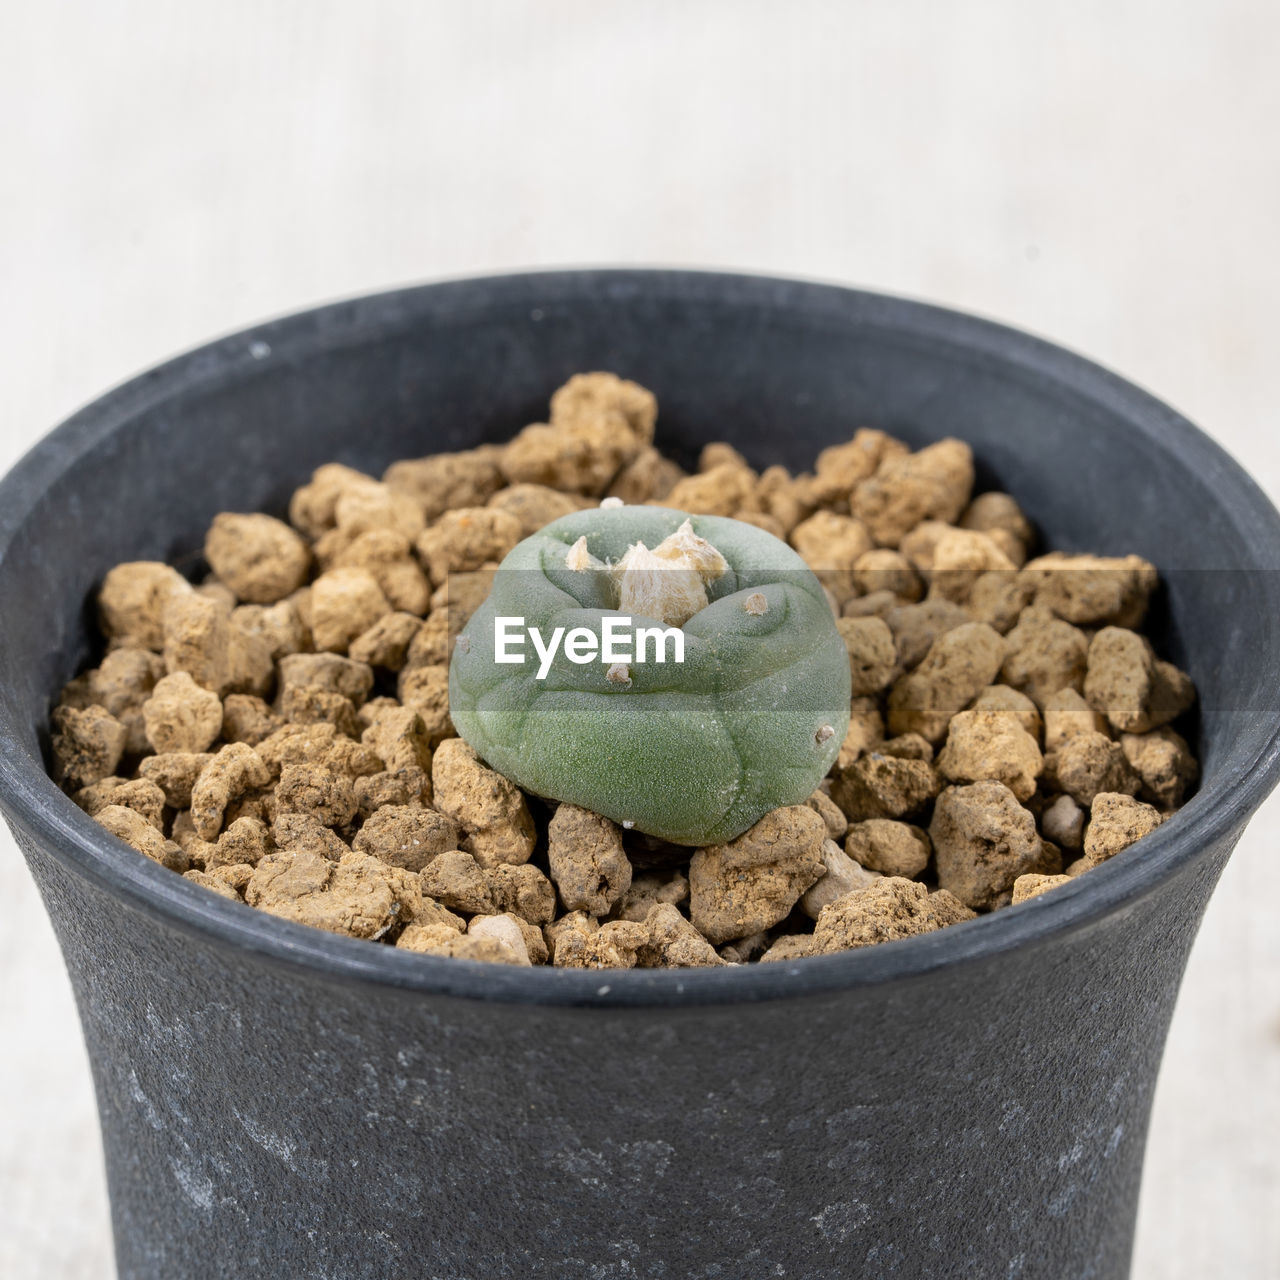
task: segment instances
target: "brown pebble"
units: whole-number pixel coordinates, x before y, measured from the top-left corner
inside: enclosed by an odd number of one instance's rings
[[[933,548],[932,562],[928,574],[930,592],[963,604],[968,601],[978,580],[992,572],[1013,574],[1017,570],[1015,564],[988,535],[982,532],[946,527]]]
[[[383,481],[391,488],[411,496],[422,511],[427,521],[434,521],[447,511],[456,507],[483,506],[505,483],[499,464],[501,450],[494,446],[483,446],[475,449],[401,461],[392,464],[383,475]]]
[[[377,857],[385,863],[412,871],[420,871],[440,853],[457,849],[458,829],[451,820],[434,810],[415,806],[385,805],[367,819],[352,841],[353,850]]]
[[[261,819],[249,816],[242,816],[229,823],[218,837],[211,850],[206,853],[204,870],[209,871],[221,866],[238,865],[254,866],[265,856],[275,850],[269,827]]]
[[[432,758],[427,731],[420,715],[410,707],[391,706],[377,711],[362,734],[361,741],[363,745],[373,750],[389,771],[414,766],[429,770]]]
[[[848,820],[843,812],[827,793],[819,789],[804,802],[823,818],[828,838],[834,840],[842,840],[848,828]]]
[[[668,903],[660,903],[653,905],[642,923],[648,937],[638,948],[636,954],[638,967],[718,967],[725,963],[707,940],[674,906]]]
[[[433,799],[429,774],[419,766],[407,766],[400,769],[355,777],[353,787],[360,815],[367,819],[381,807],[385,805],[418,807],[429,806]]]
[[[222,703],[216,693],[198,685],[187,671],[177,671],[158,680],[151,697],[142,707],[147,739],[156,753],[204,753],[221,734],[224,714]]]
[[[218,877],[199,869],[192,869],[183,873],[185,878],[229,900],[239,902],[243,900],[240,893],[224,879]]]
[[[105,577],[97,599],[99,622],[110,647],[137,647],[159,652],[164,644],[163,619],[166,606],[173,596],[192,594],[192,586],[173,567],[157,562],[130,562],[115,566]]]
[[[1003,682],[1028,694],[1039,706],[1044,707],[1048,698],[1064,688],[1082,689],[1089,642],[1083,632],[1058,618],[1046,607],[1033,605],[1024,610],[1017,624],[1006,636],[1007,652],[1001,672]]]
[[[844,851],[864,868],[886,875],[903,878],[916,878],[924,872],[931,858],[932,847],[927,833],[919,827],[903,822],[881,819],[870,819],[850,825]]]
[[[838,754],[835,770],[837,775],[851,766],[856,760],[884,739],[884,722],[876,698],[852,698],[849,727]]]
[[[1010,632],[1035,596],[1035,582],[1021,573],[1004,570],[992,570],[978,575],[971,587],[964,605],[975,620],[984,621],[1005,636]]]
[[[570,945],[557,945],[553,961],[557,966],[593,969],[628,969],[638,966],[641,950],[650,944],[649,928],[643,923],[619,920],[606,922],[593,931],[586,933],[569,934],[566,940]]]
[[[72,800],[92,818],[107,805],[120,806],[134,810],[159,832],[164,832],[165,793],[154,782],[141,778],[128,781],[117,778],[108,778],[76,792]]]
[[[1046,778],[1082,805],[1089,806],[1098,792],[1115,792],[1136,793],[1141,782],[1129,765],[1121,746],[1101,732],[1074,733],[1045,758]]]
[[[413,915],[422,894],[411,874],[359,853],[346,853],[337,864],[316,854],[289,851],[270,854],[259,862],[244,894],[248,903],[281,918],[353,937],[376,938]]]
[[[548,857],[550,873],[566,909],[588,911],[597,916],[605,916],[631,885],[632,868],[623,850],[621,828],[609,820],[575,805],[561,804],[551,819],[548,829]]]
[[[350,491],[377,489],[377,482],[370,477],[342,464],[330,463],[316,469],[308,483],[295,490],[289,504],[289,520],[293,527],[309,538],[318,538],[335,525],[337,504],[341,496]]]
[[[281,727],[282,721],[262,698],[246,694],[230,694],[223,700],[221,737],[228,742],[243,742],[255,747]]]
[[[423,625],[421,619],[411,613],[395,612],[383,616],[368,629],[351,641],[349,648],[350,657],[377,668],[398,672],[406,663],[409,647]]]
[[[940,789],[940,780],[932,765],[923,760],[898,758],[874,751],[857,759],[846,769],[837,769],[832,787],[832,798],[852,823],[874,818],[904,819],[921,815]]]
[[[1049,856],[1037,832],[1033,815],[1020,805],[1008,787],[999,782],[987,781],[949,788],[940,794],[928,832],[934,848],[939,884],[970,908],[990,908],[1002,904],[1018,876],[1031,872],[1057,872],[1061,866],[1044,865]]]
[[[832,592],[839,603],[859,594],[860,589],[855,579],[855,567],[866,553],[872,549],[872,538],[860,520],[821,509],[794,528],[790,539],[793,546],[826,587]]]
[[[326,653],[292,655],[282,658],[279,664],[279,681],[282,694],[294,688],[314,688],[334,692],[346,698],[358,707],[364,704],[372,688],[374,679],[372,670],[367,663],[346,656],[325,652]]]
[[[144,816],[133,809],[118,805],[106,805],[93,815],[95,822],[145,856],[169,869],[184,872],[190,867],[187,855],[176,843],[165,838]]]
[[[420,880],[422,891],[425,895],[442,903],[451,909],[469,914],[493,912],[495,904],[491,887],[482,867],[471,854],[461,851],[446,851],[431,859],[423,869]]]
[[[813,952],[823,954],[916,936],[974,915],[952,901],[945,901],[942,912],[925,885],[898,877],[883,877],[866,887],[847,894],[825,907],[817,920],[813,937]]]
[[[866,526],[879,546],[896,547],[903,536],[922,520],[933,519],[949,522],[957,518],[968,504],[974,480],[972,451],[966,443],[953,439],[944,439],[914,453],[886,457],[874,474],[856,485],[850,499],[850,509]]]
[[[456,822],[465,834],[461,845],[484,867],[504,863],[517,864],[527,862],[534,848],[536,833],[524,796],[514,784],[483,764],[473,749],[459,739],[453,738],[442,742],[435,752],[432,764],[432,781],[436,808]]]
[[[678,480],[662,500],[662,505],[694,514],[735,517],[754,505],[757,478],[753,470],[734,463],[728,463],[716,466],[706,472]]]
[[[336,833],[324,825],[312,814],[279,811],[273,821],[271,830],[273,842],[278,849],[315,854],[331,861],[337,861],[351,849]]]
[[[1141,734],[1121,734],[1121,747],[1130,765],[1142,780],[1141,795],[1164,810],[1176,809],[1183,801],[1186,790],[1198,777],[1198,767],[1185,739],[1174,730],[1166,726]]]
[[[646,872],[633,875],[630,887],[615,903],[612,912],[614,918],[643,922],[648,916],[653,907],[664,904],[677,907],[689,900],[689,882],[682,870],[667,872]]]
[[[513,516],[519,522],[521,538],[530,536],[549,523],[582,509],[586,502],[575,495],[567,494],[544,485],[521,483],[499,490],[487,502],[488,507],[502,510]]]
[[[616,497],[628,504],[636,504],[665,499],[677,482],[684,478],[685,473],[678,465],[666,458],[655,448],[649,446],[644,448],[619,472],[608,488],[608,496]]]
[[[826,835],[822,818],[805,805],[774,810],[732,842],[701,849],[693,856],[689,871],[692,923],[709,942],[716,945],[769,927],[784,918],[805,891],[826,872],[821,854]]]
[[[893,678],[897,667],[897,655],[892,633],[886,623],[878,617],[841,617],[835,621],[849,656],[852,694],[856,697],[875,694],[887,686]]]
[[[1160,813],[1154,807],[1125,794],[1102,792],[1093,798],[1083,845],[1084,855],[1091,865],[1097,865],[1127,848],[1158,827],[1162,820]]]
[[[141,754],[149,750],[142,708],[150,698],[157,683],[164,675],[164,662],[155,654],[140,648],[116,648],[104,655],[99,667],[88,674],[89,704],[101,706],[119,721],[126,729],[125,751],[129,754]]]
[[[905,733],[878,743],[874,749],[876,753],[898,759],[932,762],[935,754],[932,745],[918,733]]]
[[[860,556],[853,565],[853,582],[864,596],[886,591],[892,597],[894,605],[917,602],[924,593],[923,581],[909,560],[901,552],[886,548],[873,548]]]
[[[801,934],[785,934],[778,937],[760,957],[760,963],[770,963],[787,962],[815,954],[815,944],[813,935]]]
[[[276,797],[281,811],[311,815],[324,825],[333,828],[342,827],[351,822],[359,810],[351,777],[323,765],[288,764],[283,768],[276,789]]]
[[[202,769],[192,786],[190,811],[194,830],[204,840],[214,840],[222,829],[223,817],[228,807],[251,789],[268,786],[272,780],[270,770],[254,749],[241,742],[223,746]]]
[[[533,865],[527,863],[518,865],[498,864],[482,871],[496,908],[499,912],[509,912],[536,926],[548,924],[554,917],[556,906],[556,888],[543,872]]]
[[[355,536],[344,546],[336,548],[325,567],[329,569],[355,569],[367,572],[377,584],[388,604],[394,610],[419,617],[428,610],[431,594],[431,584],[414,556],[412,539],[400,528],[374,528]]]
[[[305,584],[311,559],[310,550],[301,537],[284,522],[262,514],[221,513],[215,517],[205,538],[204,549],[205,558],[221,582],[226,584],[241,602],[273,605]]]
[[[996,683],[981,690],[971,703],[969,710],[998,710],[1014,713],[1023,729],[1039,744],[1044,731],[1044,722],[1037,706],[1027,695],[1006,685]]]
[[[994,681],[1005,651],[1005,641],[995,630],[982,623],[967,623],[939,634],[920,665],[895,682],[889,696],[888,728],[893,735],[916,731],[934,744],[945,737],[951,717],[968,705],[979,692]]]
[[[317,578],[311,587],[311,628],[317,650],[345,653],[351,641],[365,632],[392,609],[376,580],[367,570],[355,568],[331,569]]]
[[[305,593],[309,601],[309,591],[305,589],[271,606],[253,605],[240,605],[231,611],[230,620],[233,626],[243,634],[258,638],[265,647],[271,661],[278,662],[282,657],[309,649],[312,643],[309,628],[303,623],[298,604],[298,597]]]
[[[971,623],[973,619],[964,607],[940,597],[932,597],[915,604],[897,605],[886,612],[883,617],[893,633],[900,664],[908,672],[924,659],[939,636],[959,626]]]
[[[950,722],[946,743],[937,760],[937,767],[942,776],[952,782],[998,781],[1008,786],[1018,800],[1025,802],[1034,794],[1043,765],[1042,755],[1034,737],[1024,728],[1017,715],[1010,711],[981,708],[958,712]]]
[[[1014,882],[1012,894],[1012,904],[1016,905],[1045,893],[1061,884],[1068,883],[1073,877],[1066,875],[1053,875],[1027,874],[1018,877]]]
[[[80,789],[113,774],[122,757],[128,733],[122,724],[101,707],[91,706],[81,709],[61,705],[52,712],[53,733],[51,743],[54,779],[69,789]]]
[[[513,514],[498,508],[477,507],[452,510],[417,538],[416,550],[434,585],[438,587],[453,573],[476,570],[489,561],[501,561],[522,537],[520,522]]]
[[[1154,566],[1139,556],[1109,557],[1054,552],[1029,561],[1025,567],[1037,584],[1037,601],[1068,622],[1083,626],[1114,626],[1131,628],[1140,626],[1146,614],[1149,599],[1159,579]]]
[[[1084,733],[1108,733],[1106,718],[1092,709],[1076,689],[1068,687],[1060,690],[1048,697],[1044,703],[1044,739],[1046,751],[1053,751],[1061,747],[1069,737]]]
[[[1117,627],[1105,627],[1095,635],[1088,648],[1088,666],[1083,692],[1090,706],[1104,715],[1116,730],[1140,735],[1168,723],[1189,709],[1194,700],[1194,692],[1188,677],[1170,663],[1158,660],[1146,638],[1132,631]]]
[[[519,965],[528,963],[527,952],[523,957],[504,941],[490,936],[458,935],[446,926],[430,926],[424,930],[412,925],[397,941],[396,946],[430,955],[488,963]]]
[[[906,456],[909,452],[907,446],[884,432],[873,428],[858,428],[851,440],[824,448],[817,456],[812,486],[814,501],[826,505],[842,504],[847,508],[852,491],[859,483],[873,475],[888,458]]]
[[[960,527],[990,533],[1002,531],[1026,547],[1033,541],[1033,528],[1017,502],[1010,494],[997,491],[990,491],[974,497],[959,519]]]
[[[397,686],[398,695],[404,706],[416,712],[421,717],[428,742],[433,746],[456,735],[448,710],[449,667],[443,665],[408,668],[402,671]]]

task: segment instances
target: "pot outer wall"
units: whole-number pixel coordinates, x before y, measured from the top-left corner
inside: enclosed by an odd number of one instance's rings
[[[101,1115],[121,1280],[273,1275],[358,1280],[409,1275],[441,1280],[731,1280],[878,1277],[1120,1278],[1127,1274],[1145,1138],[1156,1074],[1183,967],[1204,906],[1238,833],[1130,908],[1080,932],[918,978],[802,999],[684,1009],[583,1009],[495,1004],[329,982],[241,951],[198,943],[93,888],[17,832],[56,927],[80,1006]]]
[[[1115,1280],[1126,1275],[1151,1093],[1184,960],[1214,880],[1275,770],[1277,574],[1247,571],[1280,563],[1277,515],[1233,463],[1163,406],[1086,363],[1003,329],[889,298],[787,282],[684,273],[599,272],[460,282],[343,303],[235,335],[126,385],[76,416],[6,480],[0,511],[0,600],[22,602],[0,613],[0,799],[48,904],[79,1001],[101,1109],[120,1275],[126,1280],[244,1276],[740,1280],[896,1276]],[[149,557],[193,565],[207,524],[217,510],[277,510],[317,464],[337,459],[376,473],[393,459],[498,440],[544,413],[547,396],[570,373],[609,367],[652,386],[660,399],[659,442],[691,459],[703,441],[728,438],[758,463],[801,467],[860,424],[884,427],[916,446],[949,433],[974,442],[981,486],[1008,488],[1039,521],[1047,546],[1147,555],[1165,574],[1152,616],[1156,646],[1196,680],[1201,791],[1149,841],[1057,892],[994,917],[867,953],[795,965],[797,995],[759,1000],[770,981],[741,973],[747,998],[646,1000],[475,999],[396,984],[374,963],[299,956],[288,929],[213,898],[119,846],[70,805],[42,773],[50,697],[93,653],[88,601],[111,564]],[[1177,834],[1212,803],[1193,844]]]

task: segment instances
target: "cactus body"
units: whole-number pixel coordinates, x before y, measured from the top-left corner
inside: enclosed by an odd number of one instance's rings
[[[732,839],[774,808],[801,802],[811,794],[833,763],[848,727],[851,677],[847,654],[820,584],[796,553],[771,535],[747,523],[644,506],[582,511],[554,522],[517,545],[502,562],[490,595],[468,622],[450,663],[450,714],[459,733],[491,766],[530,793],[576,804],[638,830],[681,844],[700,846]],[[646,645],[647,661],[574,663],[562,643],[538,680],[539,658],[526,639],[522,664],[496,661],[495,618],[516,618],[547,640],[558,627],[602,633],[605,617],[619,618],[620,585],[614,569],[638,543],[653,549],[680,545],[685,523],[722,555],[705,587],[708,604],[684,622],[684,661],[655,662],[656,646]],[[632,627],[661,628],[660,620],[629,615]]]

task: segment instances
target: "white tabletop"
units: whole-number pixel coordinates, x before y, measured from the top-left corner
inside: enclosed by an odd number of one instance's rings
[[[267,315],[395,283],[521,266],[615,263],[721,266],[822,277],[938,300],[1023,326],[1089,354],[1160,393],[1212,433],[1280,497],[1275,306],[1280,300],[1280,172],[1273,133],[1280,114],[1280,10],[1262,0],[1085,0],[1070,6],[979,0],[970,3],[690,0],[340,4],[337,0],[66,3],[0,7],[0,470],[71,409],[156,359]],[[1274,801],[1254,820],[1220,885],[1191,961],[1156,1099],[1135,1268],[1140,1280],[1266,1280],[1280,1274],[1280,875],[1269,827],[1280,811]],[[109,1277],[112,1268],[100,1149],[85,1058],[62,962],[31,881],[6,832],[0,850],[0,1272],[13,1280]]]

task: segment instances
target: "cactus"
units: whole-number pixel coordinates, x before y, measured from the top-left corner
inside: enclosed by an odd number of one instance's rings
[[[589,509],[555,521],[517,545],[500,565],[490,595],[468,622],[454,648],[450,671],[450,714],[460,735],[492,767],[531,793],[579,805],[630,827],[676,843],[699,846],[733,839],[772,809],[805,801],[831,767],[844,738],[851,708],[848,656],[821,585],[796,553],[770,534],[742,522],[646,506]],[[510,660],[515,647],[495,644],[495,619],[516,618],[546,641],[561,626],[566,641],[575,627],[600,635],[605,621],[626,615],[634,626],[682,628],[684,660],[655,662],[656,646],[646,646],[647,661],[616,662],[572,660],[562,643],[552,656],[525,647],[525,662]]]

